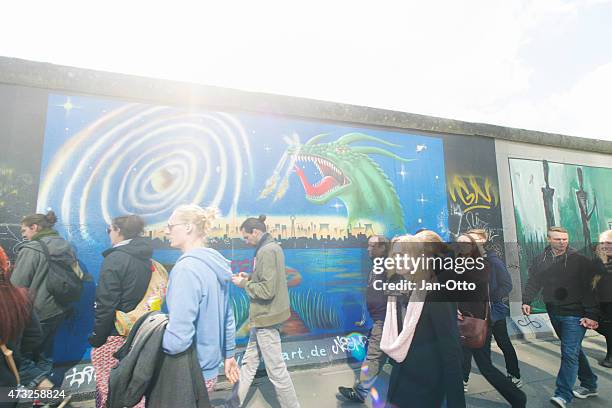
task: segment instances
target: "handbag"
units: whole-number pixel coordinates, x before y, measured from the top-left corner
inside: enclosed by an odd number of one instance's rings
[[[488,328],[488,306],[487,304],[485,319],[476,318],[472,316],[464,315],[458,318],[458,325],[461,344],[465,347],[474,349],[478,349],[484,346],[486,339]]]
[[[140,317],[151,311],[157,311],[161,310],[166,294],[168,279],[168,272],[162,264],[151,258],[152,266],[152,274],[145,295],[134,309],[129,312],[125,312],[118,310],[115,311],[115,328],[120,337],[127,337],[135,323]]]
[[[472,315],[471,316],[467,315],[458,316],[458,324],[460,339],[462,346],[473,349],[478,349],[484,346],[488,332],[489,302],[488,300],[485,303],[485,315],[484,319],[476,318]],[[489,293],[487,293],[487,300],[489,297]]]

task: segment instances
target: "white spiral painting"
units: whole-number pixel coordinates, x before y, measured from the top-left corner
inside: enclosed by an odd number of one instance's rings
[[[128,103],[108,110],[65,139],[50,158],[41,176],[38,205],[40,212],[50,207],[55,210],[68,235],[80,234],[80,239],[91,239],[91,228],[99,229],[102,220],[108,224],[114,216],[134,213],[141,215],[149,226],[165,223],[174,208],[181,204],[192,203],[221,207],[230,212],[235,211],[245,181],[251,183],[253,175],[249,143],[244,127],[236,117],[227,113],[190,110],[133,103]],[[59,138],[47,133],[44,143],[55,143]]]

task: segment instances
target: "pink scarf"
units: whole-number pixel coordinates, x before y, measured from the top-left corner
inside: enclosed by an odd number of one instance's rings
[[[403,327],[401,332],[399,332],[397,315],[396,296],[389,296],[387,306],[380,347],[386,354],[397,362],[401,363],[406,357],[410,348],[415,333],[416,327],[420,318],[424,305],[424,301],[409,301],[403,323]]]

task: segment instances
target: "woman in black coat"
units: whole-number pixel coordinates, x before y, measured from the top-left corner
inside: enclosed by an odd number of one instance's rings
[[[426,296],[410,347],[404,360],[400,362],[390,359],[393,368],[391,374],[387,400],[387,408],[440,408],[445,400],[447,408],[465,408],[465,398],[462,386],[461,361],[461,349],[457,324],[457,304],[450,299],[444,291],[430,291]],[[425,252],[429,256],[443,259],[447,257],[442,240],[436,233],[426,230],[416,234],[415,238],[426,245]],[[396,303],[398,310],[398,324],[401,331],[409,299],[399,296]],[[443,270],[434,270],[438,282],[444,282],[448,277]],[[422,283],[417,281],[417,286]]]
[[[138,215],[115,217],[107,230],[112,247],[103,252],[104,257],[96,290],[95,317],[94,331],[89,337],[89,344],[94,347],[91,354],[96,374],[96,407],[100,408],[105,406],[108,393],[108,380],[111,368],[118,362],[112,355],[125,343],[125,337],[120,336],[115,326],[116,311],[128,313],[136,308],[146,294],[152,274],[152,263],[151,258],[153,251],[151,241],[147,238],[141,237],[144,227],[144,222]],[[138,407],[145,405],[141,403]]]
[[[459,302],[459,310],[462,315],[487,320],[488,328],[484,345],[478,349],[464,347],[464,355],[468,358],[473,357],[481,373],[485,378],[510,404],[514,408],[526,408],[526,396],[524,392],[517,388],[513,382],[493,366],[491,358],[491,341],[492,333],[489,302],[489,266],[485,261],[482,268],[471,268],[462,274],[462,278],[467,282],[476,283],[476,289],[469,298]],[[483,254],[472,236],[465,234],[458,237],[457,242],[459,246],[458,251],[458,258],[470,258],[483,261]],[[478,261],[473,263],[478,266]]]

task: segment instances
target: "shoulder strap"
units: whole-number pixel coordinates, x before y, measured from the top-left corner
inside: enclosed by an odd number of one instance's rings
[[[18,385],[19,383],[20,385],[20,378],[18,370],[15,362],[13,356],[13,351],[9,349],[8,348],[5,343],[0,343],[0,349],[2,352],[6,360],[7,364],[11,370],[16,379]]]
[[[40,245],[42,249],[42,253],[43,253],[47,262],[47,268],[45,269],[44,276],[42,280],[46,279],[49,270],[51,265],[50,260],[50,256],[47,245],[41,240],[36,240]]]
[[[485,315],[484,320],[488,320],[489,314],[490,308],[491,310],[490,294],[489,289],[489,285],[487,285],[487,298],[485,304]]]

